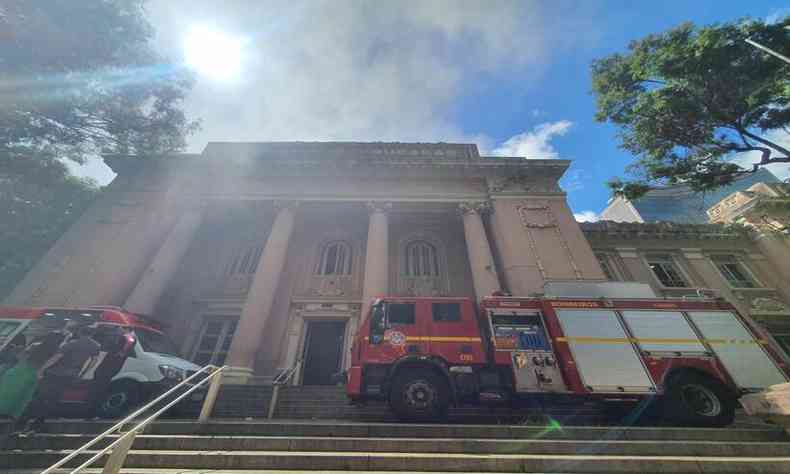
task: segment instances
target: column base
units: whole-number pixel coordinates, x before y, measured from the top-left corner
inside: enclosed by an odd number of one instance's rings
[[[253,377],[254,372],[252,368],[238,367],[229,367],[223,371],[222,380],[222,384],[244,385],[248,384]]]

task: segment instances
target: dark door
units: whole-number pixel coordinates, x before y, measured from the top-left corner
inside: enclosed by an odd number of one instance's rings
[[[340,371],[342,353],[346,321],[309,321],[306,333],[303,378],[303,385],[333,385],[333,375]]]

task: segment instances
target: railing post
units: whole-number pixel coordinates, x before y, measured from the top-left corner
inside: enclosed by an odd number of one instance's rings
[[[133,444],[137,434],[136,429],[121,436],[121,439],[113,449],[102,471],[102,474],[118,474],[122,468],[129,451]]]
[[[213,377],[203,403],[200,414],[198,418],[198,423],[203,423],[207,421],[211,415],[216,401],[221,383],[222,376],[221,369],[216,369],[209,377]]]
[[[268,419],[272,419],[275,411],[278,400],[279,394],[280,384],[273,385],[272,393],[269,405],[267,416]]]

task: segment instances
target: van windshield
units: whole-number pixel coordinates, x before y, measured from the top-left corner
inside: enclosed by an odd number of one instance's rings
[[[139,329],[135,329],[135,333],[144,351],[149,352],[168,355],[179,356],[178,352],[175,346],[164,334],[158,332],[137,328]]]

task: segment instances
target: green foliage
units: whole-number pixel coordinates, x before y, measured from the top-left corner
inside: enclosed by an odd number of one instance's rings
[[[108,153],[130,154],[143,158],[182,149],[185,145],[185,136],[195,131],[200,124],[187,118],[180,107],[193,82],[184,69],[170,65],[157,54],[150,41],[154,32],[145,17],[144,0],[3,0],[0,4],[0,168],[0,298],[9,291],[86,208],[99,192],[95,184],[69,175],[63,160],[83,162],[87,156]]]
[[[0,300],[5,297],[35,263],[84,211],[98,193],[95,183],[69,175],[62,161],[44,158],[20,160],[4,155],[0,155],[0,206],[0,290]]]
[[[693,190],[704,191],[728,184],[737,177],[771,163],[790,162],[790,150],[764,136],[767,131],[787,133],[790,122],[790,65],[744,42],[748,38],[781,53],[790,54],[788,36],[784,26],[790,24],[790,17],[776,24],[767,24],[757,21],[744,21],[699,28],[687,23],[662,34],[652,35],[631,44],[627,54],[617,54],[595,61],[592,66],[593,89],[597,102],[596,120],[618,125],[621,147],[638,157],[632,168],[636,178],[629,183],[615,180],[613,190],[634,199],[656,184],[687,183]],[[735,153],[757,152],[760,157],[746,169],[728,161]]]
[[[143,0],[74,1],[70,0],[5,0],[0,7],[0,78],[0,153],[37,158],[43,154],[82,161],[87,153],[103,152],[148,155],[182,149],[185,144],[184,137],[199,125],[187,119],[180,106],[191,85],[191,78],[184,70],[167,64],[155,51],[150,42],[153,32],[144,15]]]

